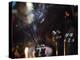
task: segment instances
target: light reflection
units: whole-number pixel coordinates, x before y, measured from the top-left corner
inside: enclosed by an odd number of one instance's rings
[[[30,3],[25,4],[27,5],[27,15],[28,23],[31,24],[34,20],[34,14],[32,13],[33,9],[33,5],[34,4]]]

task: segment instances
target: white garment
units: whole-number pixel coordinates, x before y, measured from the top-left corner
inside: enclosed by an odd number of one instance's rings
[[[45,55],[48,56],[52,55],[52,48],[46,46],[45,49]]]

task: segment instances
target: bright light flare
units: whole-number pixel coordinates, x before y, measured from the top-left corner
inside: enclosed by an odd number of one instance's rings
[[[28,52],[29,50],[27,46],[24,51],[25,54],[25,58],[28,58]]]
[[[26,4],[27,8],[27,13],[26,11],[27,15],[28,23],[31,24],[33,22],[34,18],[34,14],[32,13],[33,9],[33,4],[32,3],[28,3]]]

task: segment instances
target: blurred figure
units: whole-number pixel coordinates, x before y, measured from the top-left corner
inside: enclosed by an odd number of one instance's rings
[[[20,58],[21,56],[19,52],[19,46],[18,45],[14,48],[12,48],[12,52],[13,54],[12,58]]]
[[[16,45],[18,43],[24,40],[24,27],[25,27],[25,21],[27,21],[27,16],[26,16],[26,9],[28,9],[26,8],[26,3],[25,2],[16,2],[16,10],[17,12],[14,15],[12,15],[12,28],[13,30],[12,30],[12,34],[13,34],[13,44],[15,44]],[[27,24],[27,23],[26,23]],[[26,26],[27,26],[27,25]]]
[[[13,53],[13,54],[15,57],[14,58],[18,57],[16,58],[18,58],[22,57],[21,58],[23,57],[22,54],[23,51],[20,50],[24,47],[18,47],[19,49],[19,51],[22,51],[18,53],[18,49],[17,51],[16,45],[19,45],[17,44],[22,43],[23,44],[25,37],[25,33],[24,32],[28,24],[27,19],[26,10],[27,12],[26,3],[27,2],[16,2],[16,7],[15,5],[16,9],[16,13],[14,15],[12,12],[12,23],[11,21],[12,25],[11,23],[12,27],[10,28],[12,28],[11,32],[13,37],[11,38],[13,38],[12,41],[13,46],[14,46],[16,47],[11,47],[16,49],[15,50]],[[11,49],[13,50],[15,49]],[[23,50],[24,50],[24,49],[23,48]]]

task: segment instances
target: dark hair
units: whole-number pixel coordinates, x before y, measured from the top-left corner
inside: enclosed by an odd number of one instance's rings
[[[16,2],[16,6],[15,4],[16,8],[15,6],[16,9],[21,6],[21,5],[26,6],[26,2]]]

